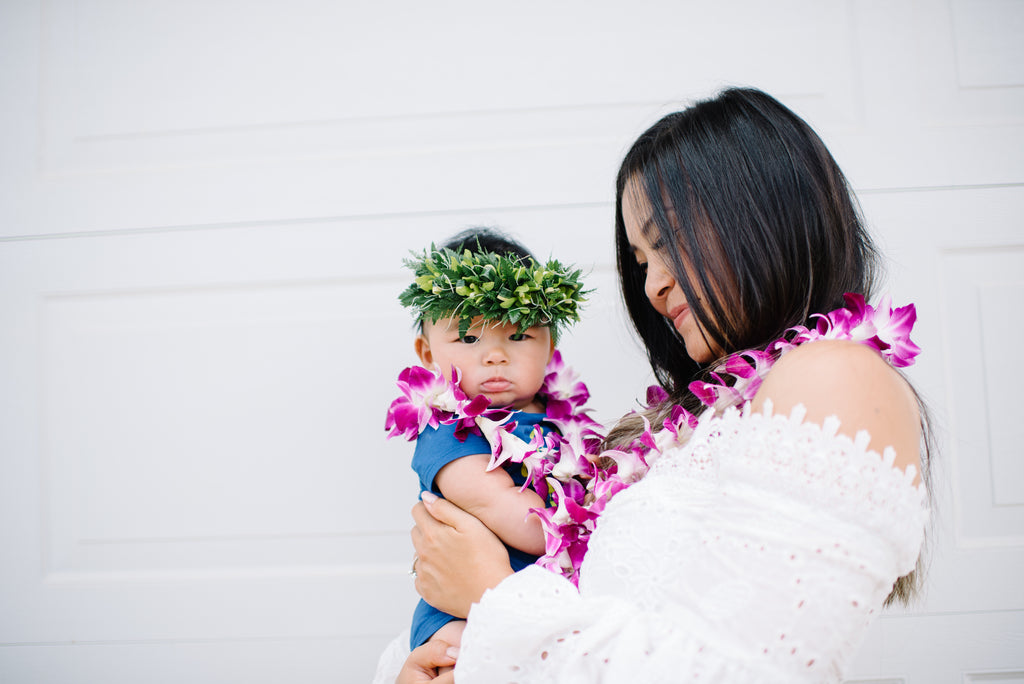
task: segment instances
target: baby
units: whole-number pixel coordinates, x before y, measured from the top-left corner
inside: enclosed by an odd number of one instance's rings
[[[477,228],[458,234],[441,247],[408,264],[420,277],[400,296],[400,301],[417,312],[420,329],[413,345],[423,367],[439,373],[477,407],[503,408],[515,423],[514,434],[526,443],[557,427],[547,418],[545,398],[541,392],[555,348],[558,327],[577,321],[582,294],[578,271],[567,270],[554,261],[542,267],[524,247],[493,230]],[[543,509],[547,503],[536,491],[525,487],[524,466],[508,461],[500,468],[490,467],[494,447],[481,432],[460,419],[420,428],[411,465],[419,477],[421,489],[445,497],[483,521],[508,547],[512,568],[517,571],[535,562],[545,550],[545,538],[540,519],[530,509]],[[465,622],[438,610],[421,600],[415,610],[410,639],[412,649],[434,638],[458,646]],[[388,429],[395,425],[394,404],[388,418]],[[457,282],[451,282],[453,267],[462,275]]]

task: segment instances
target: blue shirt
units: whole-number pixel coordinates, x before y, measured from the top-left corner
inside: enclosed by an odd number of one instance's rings
[[[437,474],[444,466],[461,457],[479,454],[491,455],[491,445],[482,435],[468,434],[463,442],[455,436],[456,424],[440,426],[436,429],[428,427],[418,436],[412,461],[412,469],[418,474],[421,491],[429,491],[443,497],[435,482]],[[410,647],[415,648],[424,643],[443,625],[456,618],[440,611],[421,600],[415,610],[411,632]],[[544,423],[546,414],[517,411],[512,417],[518,423],[512,434],[528,442],[533,429],[539,426],[542,431],[555,429],[550,423]],[[534,563],[539,557],[506,545],[512,570],[518,571]],[[507,462],[502,466],[517,486],[522,486],[526,480],[525,468],[522,464]]]

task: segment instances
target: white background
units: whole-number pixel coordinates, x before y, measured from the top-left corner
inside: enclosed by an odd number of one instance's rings
[[[410,321],[395,299],[408,278],[400,263],[407,252],[475,223],[504,226],[535,251],[584,265],[597,292],[563,352],[589,383],[599,418],[608,422],[633,407],[649,380],[643,355],[624,327],[612,266],[612,197],[616,166],[633,138],[660,116],[729,84],[758,86],[780,97],[819,129],[860,195],[870,226],[890,258],[888,288],[898,302],[917,301],[922,357],[910,374],[933,408],[939,440],[937,510],[926,595],[911,610],[887,613],[873,626],[850,681],[920,684],[1024,683],[1024,421],[1018,418],[1024,285],[1024,1],[964,0],[521,2],[281,0],[3,0],[0,4],[0,682],[237,682],[359,682],[369,680],[380,648],[408,623],[412,607],[408,510],[416,497],[408,444],[384,440],[383,421],[397,371],[413,361]]]

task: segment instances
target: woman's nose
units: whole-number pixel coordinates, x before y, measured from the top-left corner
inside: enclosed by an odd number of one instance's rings
[[[675,283],[675,281],[671,274],[663,266],[652,263],[649,263],[645,283],[645,294],[652,303],[665,299]]]

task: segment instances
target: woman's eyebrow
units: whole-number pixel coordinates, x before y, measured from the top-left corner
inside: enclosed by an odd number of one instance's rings
[[[647,238],[652,232],[656,232],[657,228],[657,225],[654,220],[653,212],[645,219],[641,225],[641,233]]]

